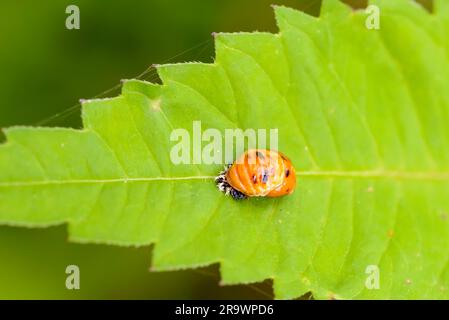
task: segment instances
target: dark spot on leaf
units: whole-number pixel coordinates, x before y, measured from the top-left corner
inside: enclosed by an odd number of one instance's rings
[[[285,177],[288,177],[290,174],[290,172],[288,168],[285,173]]]

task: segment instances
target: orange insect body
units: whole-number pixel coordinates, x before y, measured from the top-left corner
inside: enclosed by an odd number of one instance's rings
[[[216,181],[220,190],[236,199],[240,199],[248,197],[277,197],[287,195],[293,192],[296,185],[296,177],[294,168],[290,160],[281,153],[274,151],[259,149],[246,151],[236,162],[235,162],[217,177]]]

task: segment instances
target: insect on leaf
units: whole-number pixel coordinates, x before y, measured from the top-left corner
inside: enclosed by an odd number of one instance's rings
[[[380,29],[367,29],[365,11],[354,11],[336,0],[323,1],[321,16],[316,18],[285,7],[274,8],[280,33],[216,34],[216,60],[214,64],[191,63],[158,66],[163,85],[134,80],[125,81],[120,97],[85,101],[82,110],[84,129],[15,127],[6,130],[7,142],[0,147],[0,220],[3,224],[38,227],[67,223],[70,241],[124,245],[148,245],[155,243],[152,269],[157,270],[187,269],[219,262],[223,284],[250,283],[272,278],[276,298],[296,298],[311,290],[315,298],[359,299],[366,298],[449,298],[449,41],[449,7],[446,0],[435,1],[435,13],[429,13],[411,0],[378,0],[370,2],[380,8]],[[235,201],[219,192],[212,178],[222,169],[221,165],[174,165],[170,160],[170,134],[174,128],[184,128],[192,134],[192,122],[201,120],[202,128],[279,129],[279,149],[291,159],[296,169],[298,184],[294,194],[282,198]],[[378,270],[379,285],[374,288],[366,284],[371,274],[367,270]]]

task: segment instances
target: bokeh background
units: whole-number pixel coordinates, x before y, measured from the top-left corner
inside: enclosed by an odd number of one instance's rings
[[[120,90],[119,80],[138,77],[148,81],[158,81],[157,76],[150,66],[155,63],[193,61],[212,62],[214,54],[212,32],[263,31],[277,32],[271,4],[282,4],[318,15],[321,0],[135,0],[131,1],[117,0],[21,0],[17,1],[0,1],[0,128],[16,125],[81,127],[79,99],[84,98],[116,96]],[[69,243],[65,226],[42,229],[28,229],[0,226],[0,299],[241,299],[245,298],[268,299],[272,297],[271,281],[248,286],[219,286],[218,265],[196,270],[153,273],[148,271],[151,261],[151,247],[125,248],[102,245],[86,245]],[[81,272],[81,289],[70,291],[65,288],[65,267],[71,264],[79,265]],[[74,3],[80,8],[81,30],[65,29],[66,7]],[[363,7],[367,1],[359,0],[348,0],[354,7]],[[431,0],[422,0],[426,5],[431,9]],[[5,139],[0,133],[0,142]]]

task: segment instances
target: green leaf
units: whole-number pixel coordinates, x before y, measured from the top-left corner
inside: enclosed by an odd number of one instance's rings
[[[381,30],[369,30],[365,27],[366,13],[354,11],[337,1],[324,1],[320,19],[287,8],[275,7],[276,17],[280,30],[278,34],[260,33],[216,34],[216,60],[214,64],[190,63],[158,66],[163,85],[131,80],[124,83],[122,94],[117,98],[87,101],[83,105],[83,129],[17,127],[6,130],[7,142],[0,147],[0,220],[3,224],[37,227],[68,223],[70,240],[125,245],[148,245],[154,243],[153,270],[166,270],[195,267],[219,262],[223,284],[249,283],[272,278],[276,298],[295,298],[309,291],[317,298],[449,298],[449,90],[449,6],[445,0],[436,1],[435,14],[429,14],[413,2],[405,0],[377,0],[381,15]],[[273,199],[253,199],[237,202],[217,191],[212,178],[222,169],[217,165],[172,165],[169,154],[173,143],[169,138],[173,128],[186,128],[192,135],[192,122],[201,119],[202,129],[251,128],[279,128],[279,148],[292,159],[298,174],[298,189],[290,196]],[[379,266],[380,289],[368,289],[365,285],[369,265]]]

